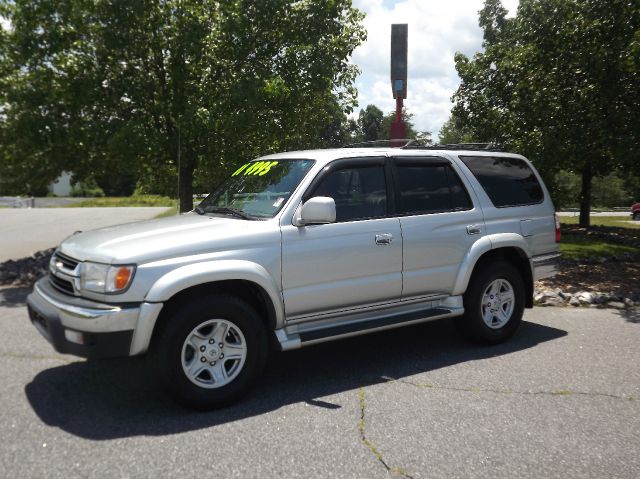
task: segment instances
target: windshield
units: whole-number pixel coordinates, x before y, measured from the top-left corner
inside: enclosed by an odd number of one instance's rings
[[[248,162],[239,168],[221,185],[201,202],[196,211],[201,214],[212,213],[228,214],[239,217],[246,217],[250,219],[261,218],[272,218],[284,205],[313,164],[313,160],[296,159],[292,160],[269,160]]]

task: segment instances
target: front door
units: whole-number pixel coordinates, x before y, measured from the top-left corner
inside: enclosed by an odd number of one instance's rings
[[[305,197],[324,196],[332,197],[336,204],[336,222],[332,224],[302,226],[282,225],[282,272],[283,292],[287,321],[312,319],[322,312],[351,309],[373,303],[396,300],[400,299],[402,286],[402,242],[399,218],[388,217],[388,188],[383,158],[336,161],[321,173],[322,178],[314,182]]]

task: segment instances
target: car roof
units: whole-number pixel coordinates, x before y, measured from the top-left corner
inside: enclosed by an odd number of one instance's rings
[[[442,156],[449,157],[450,155],[459,156],[504,156],[524,158],[521,155],[512,153],[487,150],[454,149],[446,148],[441,149],[431,147],[427,148],[394,148],[388,147],[348,148],[320,149],[292,151],[272,154],[258,158],[259,160],[298,159],[311,159],[323,164],[337,159],[346,158],[365,158],[385,156],[389,157],[394,156],[431,156]]]

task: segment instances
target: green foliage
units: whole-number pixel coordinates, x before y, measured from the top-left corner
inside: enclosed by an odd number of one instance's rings
[[[466,126],[454,112],[452,112],[451,116],[443,125],[439,133],[438,143],[443,144],[473,143],[477,142],[474,136],[472,129]]]
[[[358,142],[382,140],[389,140],[390,126],[395,120],[396,115],[395,111],[385,114],[376,106],[372,104],[360,111],[357,122],[352,129],[352,138],[354,142]],[[403,109],[402,114],[402,121],[405,123],[406,131],[405,137],[409,139],[419,139],[431,142],[431,133],[416,130],[413,121],[413,115]]]
[[[640,175],[634,174],[630,174],[628,171],[624,176],[624,181],[625,189],[628,193],[632,203],[639,202],[640,200]]]
[[[577,171],[581,177],[581,202],[582,224],[588,225],[591,194],[591,181],[593,177],[605,175],[619,167],[638,170],[638,155],[640,139],[640,3],[624,0],[521,0],[516,18],[507,19],[499,0],[487,0],[480,14],[480,23],[484,31],[484,51],[471,58],[456,53],[456,67],[462,81],[454,96],[454,113],[466,128],[470,129],[479,140],[496,142],[523,153],[534,160],[547,180],[560,169]]]
[[[575,208],[579,206],[580,182],[580,178],[577,174],[564,170],[559,170],[549,177],[545,178],[545,183],[552,197],[554,205],[556,209]]]
[[[630,180],[625,180],[619,176],[625,172],[615,172],[602,177],[595,177],[592,182],[591,199],[592,205],[597,208],[608,208],[629,206],[633,201],[634,196],[632,187],[628,186]],[[579,200],[581,184],[579,175],[565,170],[561,170],[554,173],[552,177],[545,181],[547,187],[550,191],[554,204],[557,209],[579,207]]]
[[[625,206],[630,206],[633,201],[631,194],[626,190],[624,180],[620,178],[617,174],[613,173],[602,177],[597,177],[593,179],[592,192],[592,203],[595,207],[606,208]]]
[[[370,104],[364,109],[360,111],[358,119],[358,126],[360,131],[361,139],[360,141],[374,141],[384,139],[388,139],[388,131],[383,130],[383,124],[384,113],[377,106]]]
[[[138,190],[174,194],[180,177],[180,210],[190,209],[193,186],[207,190],[238,164],[263,153],[336,144],[349,132],[349,124],[345,116],[355,105],[354,79],[358,70],[347,62],[352,52],[365,38],[361,13],[351,6],[351,0],[271,0],[267,1],[125,0],[116,2],[0,0],[13,26],[0,43],[0,105],[8,105],[4,118],[0,111],[0,168],[19,185],[34,177],[45,182],[55,179],[61,170],[73,171],[78,178],[103,178],[121,170],[137,179]]]
[[[403,107],[401,116],[402,120],[405,125],[405,138],[410,139],[416,139],[423,140],[431,144],[431,132],[424,132],[416,130],[413,120],[413,114],[408,113]],[[382,122],[381,127],[384,139],[389,139],[391,124],[395,122],[396,116],[395,110],[385,115]]]
[[[76,182],[73,186],[71,190],[71,197],[104,197],[105,195],[104,191],[98,185],[94,179],[89,177],[81,181]]]
[[[121,171],[105,173],[95,179],[99,187],[104,191],[105,195],[110,197],[115,196],[129,196],[133,194],[136,184],[136,174],[133,172]]]

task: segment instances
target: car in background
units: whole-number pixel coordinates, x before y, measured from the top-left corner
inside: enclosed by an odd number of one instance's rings
[[[640,220],[640,202],[636,203],[634,203],[631,207],[631,215],[634,221],[635,220]]]

